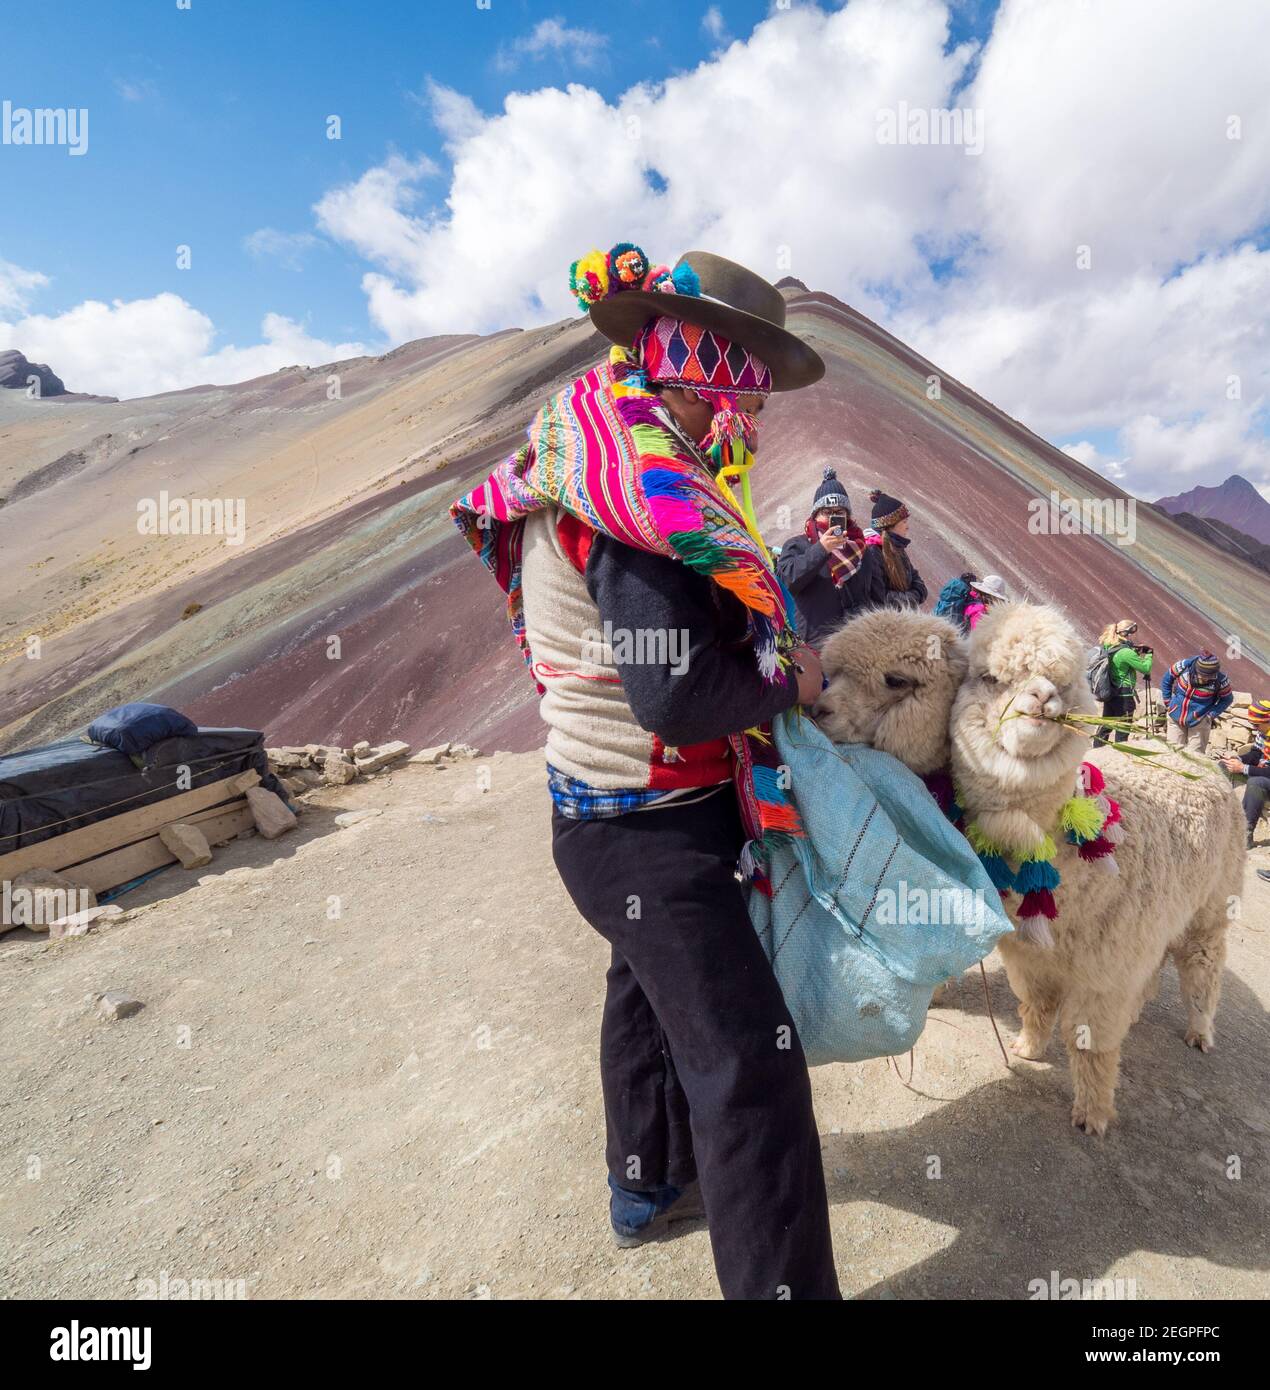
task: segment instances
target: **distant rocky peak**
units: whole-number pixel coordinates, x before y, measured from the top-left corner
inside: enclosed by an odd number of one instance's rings
[[[30,387],[32,377],[38,381],[38,394],[42,396],[54,396],[66,394],[66,389],[62,380],[45,364],[31,363],[18,349],[0,350],[0,388],[26,390]]]

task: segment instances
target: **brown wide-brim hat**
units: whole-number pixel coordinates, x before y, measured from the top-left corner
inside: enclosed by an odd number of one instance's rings
[[[701,296],[638,290],[621,290],[590,306],[589,313],[596,330],[611,341],[629,349],[649,319],[662,315],[713,329],[756,355],[770,368],[773,391],[793,390],[812,384],[824,375],[825,363],[807,343],[785,329],[786,307],[782,293],[762,277],[735,262],[707,252],[690,251],[681,256],[675,268],[687,263],[700,279]]]

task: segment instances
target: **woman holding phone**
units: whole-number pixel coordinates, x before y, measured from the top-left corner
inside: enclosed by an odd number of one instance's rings
[[[886,605],[887,585],[880,547],[868,543],[862,530],[852,519],[849,497],[832,468],[827,468],[813,498],[813,510],[801,534],[790,539],[781,548],[776,570],[795,600],[800,637],[811,647],[817,650],[826,638],[857,612]]]

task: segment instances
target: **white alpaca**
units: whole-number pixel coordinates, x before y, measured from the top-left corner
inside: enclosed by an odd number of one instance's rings
[[[1062,883],[1053,894],[1059,915],[1038,934],[1037,919],[1020,921],[1016,895],[1004,900],[1018,931],[998,942],[1011,986],[1019,1000],[1022,1030],[1014,1050],[1025,1058],[1042,1058],[1056,1023],[1068,1049],[1073,1080],[1072,1123],[1090,1134],[1103,1134],[1113,1117],[1121,1041],[1154,991],[1161,965],[1172,955],[1189,1012],[1186,1042],[1207,1052],[1213,1045],[1229,906],[1241,890],[1244,859],[1243,818],[1223,779],[1204,771],[1192,782],[1108,748],[1091,750],[1088,739],[1051,721],[1063,711],[1093,711],[1085,679],[1085,647],[1068,621],[1053,608],[1016,604],[993,608],[979,623],[965,648],[969,667],[953,701],[949,720],[952,774],[967,820],[998,845],[1028,847],[1051,835]],[[1082,759],[1102,769],[1108,795],[1120,803],[1122,837],[1114,856],[1117,872],[1081,858],[1059,827],[1060,808],[1072,795]],[[853,702],[879,705],[866,680],[850,672],[840,656],[826,665],[831,687],[822,701],[830,737],[841,737],[832,712]],[[878,666],[890,665],[888,650],[909,644],[926,616],[894,612],[868,633]],[[910,721],[920,712],[937,721],[945,712],[946,684],[931,682],[914,690]],[[1185,771],[1200,772],[1194,764],[1171,754],[1160,760]],[[835,641],[846,647],[859,625],[851,623]]]

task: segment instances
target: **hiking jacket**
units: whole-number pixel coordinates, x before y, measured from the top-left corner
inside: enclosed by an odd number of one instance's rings
[[[835,585],[829,570],[831,555],[817,542],[810,541],[805,534],[798,534],[782,545],[776,571],[795,600],[799,633],[808,645],[818,650],[829,636],[851,617],[860,612],[887,605],[887,589],[879,546],[865,543],[857,572],[840,587]]]
[[[1139,653],[1128,643],[1103,649],[1110,651],[1109,664],[1112,683],[1118,693],[1134,692],[1137,673],[1149,675],[1152,667],[1152,655]]]
[[[1213,687],[1199,687],[1192,683],[1192,665],[1197,658],[1191,657],[1176,662],[1167,669],[1161,681],[1160,694],[1169,718],[1181,727],[1192,727],[1205,718],[1217,718],[1229,708],[1234,698],[1232,687],[1224,672],[1219,670]]]

